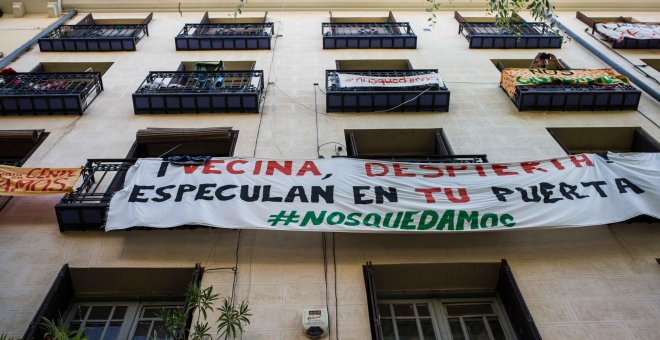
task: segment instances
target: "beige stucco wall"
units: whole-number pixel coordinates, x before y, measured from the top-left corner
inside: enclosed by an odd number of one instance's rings
[[[334,68],[335,59],[408,58],[415,68],[438,68],[452,92],[449,113],[325,114],[323,94],[317,91],[319,142],[344,142],[343,129],[376,128],[443,128],[456,153],[485,153],[495,163],[560,156],[564,153],[547,132],[546,127],[640,126],[660,141],[660,108],[645,95],[640,110],[655,120],[655,124],[635,111],[591,112],[518,112],[497,84],[500,75],[489,59],[502,58],[533,58],[538,50],[470,50],[450,12],[439,13],[439,26],[425,32],[425,12],[394,12],[398,21],[410,21],[419,38],[417,50],[322,50],[319,24],[327,19],[327,12],[270,12],[279,35],[273,51],[199,51],[175,52],[173,38],[186,22],[199,22],[202,12],[182,13],[156,13],[149,27],[150,35],[138,44],[138,52],[86,53],[41,53],[35,47],[10,66],[25,72],[41,61],[111,61],[115,63],[103,77],[105,90],[81,117],[0,117],[1,129],[47,129],[51,134],[24,166],[78,166],[88,158],[125,157],[138,129],[146,127],[184,127],[231,126],[240,131],[235,155],[277,158],[317,158],[313,83],[324,84],[324,70]],[[370,335],[362,270],[363,263],[486,262],[507,258],[544,339],[656,339],[660,331],[660,267],[654,258],[660,258],[660,227],[656,224],[600,226],[582,228],[437,235],[398,235],[336,234],[340,339],[368,339]],[[230,230],[213,230],[59,233],[53,207],[59,197],[27,198],[14,198],[0,214],[0,331],[19,336],[24,331],[60,267],[67,262],[70,266],[117,267],[190,266],[199,261],[208,268],[232,266],[238,232]],[[243,231],[240,238],[238,299],[248,299],[254,314],[244,339],[298,339],[301,309],[324,305],[324,284],[321,233]],[[269,82],[263,114],[134,115],[130,96],[150,70],[174,70],[182,60],[255,60]],[[603,63],[574,41],[554,52],[573,67],[603,67]],[[211,285],[228,295],[233,277],[227,271],[211,271],[204,274],[203,285]],[[642,20],[652,20],[656,13],[626,13]],[[330,279],[330,313],[334,316],[333,283]],[[334,153],[331,145],[320,150],[326,157]],[[560,17],[572,17],[574,13],[560,13]],[[98,18],[114,16],[99,13]]]

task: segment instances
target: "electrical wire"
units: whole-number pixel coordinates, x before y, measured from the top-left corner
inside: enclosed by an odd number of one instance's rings
[[[231,298],[232,306],[235,305],[236,289],[238,275],[238,271],[239,253],[240,245],[241,233],[242,229],[238,229],[236,246],[235,257],[234,275],[233,278],[232,291]]]
[[[339,306],[338,306],[337,283],[337,276],[336,253],[336,247],[335,234],[333,231],[332,236],[332,243],[333,259],[334,285],[335,307],[335,327],[336,339],[339,340],[339,329],[338,314],[338,310]]]
[[[256,155],[261,128],[263,120],[264,109],[269,90],[270,84],[275,85],[270,80],[272,75],[275,75],[276,80],[277,78],[273,67],[276,53],[276,49],[278,38],[282,36],[279,33],[281,29],[282,23],[280,20],[277,26],[277,30],[275,33],[275,37],[272,48],[271,59],[269,67],[269,71],[264,90],[264,95],[262,99],[261,108],[259,114],[259,121],[257,131],[255,138],[254,148],[252,157],[256,157]]]
[[[324,272],[325,294],[325,302],[326,310],[329,314],[329,300],[328,294],[327,265],[327,254],[326,247],[327,249],[326,240],[326,233],[322,231],[322,248],[323,258]],[[330,318],[328,318],[328,338],[331,339],[331,331],[332,329],[331,325]]]
[[[317,100],[316,86],[318,86],[318,84],[313,84],[315,85],[314,90],[314,97],[315,117],[316,137],[317,154],[317,158],[321,158],[320,152],[319,131],[318,117]]]

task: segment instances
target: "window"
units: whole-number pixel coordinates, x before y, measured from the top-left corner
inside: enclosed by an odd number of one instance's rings
[[[396,19],[394,17],[392,12],[390,11],[387,17],[334,17],[331,11],[330,14],[330,22],[333,23],[396,23]]]
[[[639,59],[643,62],[648,66],[649,66],[655,70],[655,71],[660,72],[660,59]]]
[[[127,157],[132,158],[161,157],[180,155],[195,156],[203,156],[226,157],[233,156],[234,149],[238,135],[238,131],[230,129],[232,127],[214,127],[210,128],[150,128],[139,130],[136,135],[136,140]]]
[[[435,298],[410,300],[400,299],[379,301],[378,305],[381,319],[381,325],[384,339],[398,340],[403,339],[472,339],[499,340],[514,339],[508,320],[502,310],[501,305],[495,298],[457,299],[439,299]]]
[[[413,67],[408,59],[364,59],[362,60],[336,60],[337,70],[344,71],[364,71],[368,70],[373,71],[398,71],[413,70]]]
[[[200,71],[250,71],[254,70],[256,63],[255,61],[226,61],[223,60],[219,61],[185,61],[181,62],[177,71],[185,71],[189,72]]]
[[[377,340],[430,339],[458,340],[479,339],[489,340],[540,339],[540,335],[526,305],[506,260],[499,263],[469,263],[403,264],[375,265],[369,262],[364,267],[364,274],[371,325],[372,337]]]
[[[76,73],[89,72],[100,72],[103,76],[113,64],[113,62],[41,62],[32,69],[29,73],[59,73],[72,72]]]
[[[15,166],[21,166],[26,161],[49,134],[43,130],[0,130],[0,165]],[[0,211],[11,201],[11,196],[0,196]]]
[[[131,25],[148,24],[152,19],[154,13],[151,13],[145,17],[146,16],[137,16],[133,18],[107,18],[97,19],[93,17],[91,12],[75,25]]]
[[[0,130],[0,165],[20,166],[26,161],[49,134],[43,130]]]
[[[491,59],[491,62],[496,66],[499,71],[501,71],[505,68],[530,68],[534,60],[535,59]],[[558,70],[571,69],[563,60],[559,59],[562,65],[553,60],[549,61],[546,69],[551,70]]]
[[[202,24],[233,24],[256,23],[266,23],[267,19],[267,12],[262,16],[245,16],[241,15],[240,17],[210,17],[207,11],[200,22]]]
[[[586,127],[582,128],[548,128],[547,130],[560,145],[564,149],[567,154],[613,152],[660,152],[660,144],[639,127]]]
[[[99,302],[95,303],[91,302],[77,303],[71,308],[66,324],[71,332],[82,328],[89,339],[132,339],[137,340],[148,339],[153,340],[168,339],[166,329],[160,314],[161,309],[170,310],[183,308],[183,302],[164,303],[142,302],[142,303],[127,301],[121,302],[103,303]]]
[[[43,329],[39,326],[44,317],[50,320],[58,320],[61,316],[68,327],[72,330],[84,327],[86,336],[91,340],[121,340],[125,339],[146,340],[155,330],[159,339],[166,339],[162,321],[158,316],[158,311],[162,308],[180,308],[186,305],[185,291],[188,284],[199,285],[204,271],[198,263],[194,268],[69,268],[68,264],[62,267],[24,335],[25,340],[44,340]],[[187,321],[189,326],[193,315],[188,315]]]
[[[363,130],[346,130],[345,133],[348,157],[383,159],[391,158],[402,159],[410,159],[452,155],[453,152],[442,129],[367,129]]]

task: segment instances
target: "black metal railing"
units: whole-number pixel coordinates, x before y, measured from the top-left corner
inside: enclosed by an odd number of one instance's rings
[[[258,107],[263,88],[263,71],[223,71],[201,72],[173,71],[151,71],[133,95],[135,113],[171,113],[194,112],[258,112]]]
[[[100,230],[104,223],[111,198],[115,192],[123,188],[126,171],[135,163],[135,159],[89,159],[83,169],[79,183],[79,187],[73,192],[65,195],[55,207],[59,225],[61,231],[84,230]]]
[[[408,22],[401,22],[399,23],[322,23],[322,34],[324,41],[324,48],[328,49],[343,48],[416,48],[417,37]]]
[[[476,155],[416,155],[394,156],[368,156],[354,157],[354,158],[397,162],[420,163],[455,163],[459,164],[478,163],[488,163],[487,155],[481,154]]]
[[[178,35],[179,37],[212,36],[223,37],[246,36],[272,36],[274,32],[273,29],[273,23],[245,23],[243,24],[186,24]]]
[[[545,23],[534,22],[510,23],[508,28],[500,27],[495,23],[479,23],[459,22],[459,34],[463,34],[469,42],[469,48],[560,48],[562,43],[562,38],[560,34]]]
[[[438,74],[437,69],[417,69],[419,70],[365,71],[352,71],[326,70],[326,111],[331,112],[343,112],[418,111],[448,111],[450,93],[444,84],[421,85],[404,87],[365,86],[357,87],[341,87],[338,74],[360,75],[374,77],[396,77],[422,75],[432,73]]]
[[[177,50],[197,50],[248,49],[271,49],[271,38],[274,33],[273,23],[268,23],[219,24],[186,24],[175,39],[175,42]]]
[[[144,37],[149,35],[147,24],[123,24],[119,25],[61,25],[43,38],[39,39],[40,51],[105,51],[128,50],[135,50],[137,42]]]
[[[21,73],[5,75],[0,75],[0,114],[82,114],[85,110],[103,89],[101,73],[95,72],[87,72],[83,73]]]
[[[516,91],[514,95],[511,99],[519,111],[528,110],[554,110],[569,111],[592,110],[633,110],[637,109],[641,96],[641,91],[630,85],[539,85],[533,86],[521,85],[516,87]]]

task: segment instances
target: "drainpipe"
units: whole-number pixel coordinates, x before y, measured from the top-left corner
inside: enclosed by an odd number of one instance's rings
[[[77,14],[77,9],[71,9],[61,18],[57,21],[41,32],[36,36],[8,55],[2,59],[0,59],[0,69],[4,68],[27,51],[31,46],[38,42],[38,39],[42,38],[50,33],[54,30],[59,26],[70,19]]]
[[[644,82],[636,75],[628,71],[612,59],[597,49],[583,38],[553,17],[549,20],[583,46],[602,60],[611,67],[621,74],[626,76],[640,88],[652,97],[657,101],[660,101],[660,93]]]

